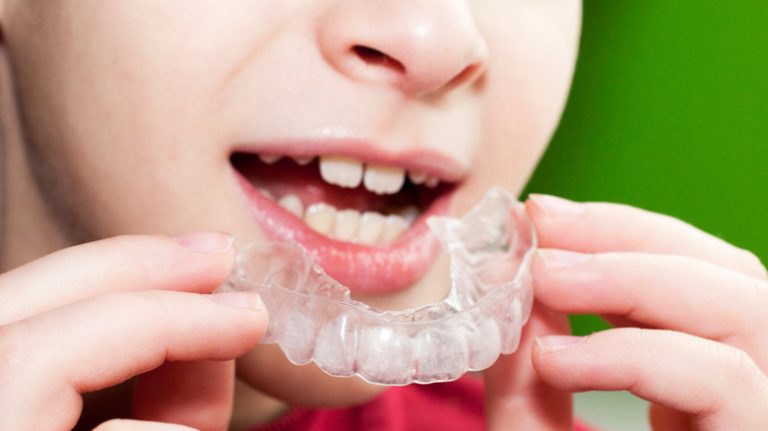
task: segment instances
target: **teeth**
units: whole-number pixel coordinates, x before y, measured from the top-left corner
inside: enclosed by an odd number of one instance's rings
[[[289,194],[282,197],[278,202],[279,205],[287,210],[298,218],[302,218],[304,210],[302,202],[298,196],[291,194]]]
[[[343,241],[355,242],[367,245],[382,244],[388,244],[397,240],[408,228],[412,219],[416,217],[418,210],[414,207],[406,207],[399,216],[394,214],[385,216],[380,213],[371,211],[362,214],[356,210],[348,209],[338,211],[331,205],[322,202],[313,204],[304,211],[304,205],[299,197],[293,194],[288,194],[278,199],[278,204],[287,211],[299,218],[303,218],[306,224],[318,233]]]
[[[364,166],[362,162],[347,157],[337,156],[321,156],[320,161],[320,175],[328,183],[347,188],[357,188],[362,182],[367,190],[377,194],[394,194],[400,191],[404,185],[406,174],[405,169],[398,167],[370,164]],[[440,182],[438,178],[421,171],[412,171],[407,173],[410,180],[413,184],[422,184],[434,189]],[[299,165],[309,164],[313,159],[293,157]]]
[[[425,185],[430,188],[435,188],[439,183],[439,179],[436,177],[431,176],[427,176],[424,182]]]
[[[379,194],[393,194],[399,192],[403,187],[406,175],[413,184],[419,185],[423,184],[428,187],[435,188],[440,182],[438,178],[419,170],[410,171],[406,173],[405,169],[397,167],[371,164],[366,166],[361,162],[352,158],[341,156],[320,156],[320,176],[328,183],[347,188],[357,188],[362,182],[368,191]],[[266,164],[274,164],[284,156],[268,154],[263,154],[258,157]],[[311,163],[316,157],[304,156],[305,157],[291,156],[295,163],[301,166],[305,166]]]
[[[277,200],[280,206],[298,218],[302,218],[309,227],[321,234],[343,241],[355,242],[367,245],[388,244],[399,239],[421,212],[413,205],[401,209],[398,214],[386,216],[374,211],[362,213],[352,209],[338,210],[333,206],[323,202],[312,204],[306,208],[300,198],[293,194],[288,194]],[[328,183],[347,188],[356,188],[362,183],[368,191],[379,194],[394,194],[401,190],[407,176],[412,184],[422,184],[431,188],[437,187],[440,182],[438,178],[418,170],[407,172],[404,168],[372,164],[365,165],[361,162],[351,158],[339,156],[320,156],[319,161],[321,178]],[[273,164],[280,160],[282,155],[258,155],[264,163]],[[310,164],[316,158],[289,156],[299,165],[304,166]],[[261,193],[268,198],[274,200],[274,196],[267,189],[260,189]]]
[[[315,157],[293,157],[293,159],[298,165],[303,166],[307,165],[313,161]]]
[[[388,215],[385,220],[382,236],[383,243],[391,243],[398,239],[408,228],[409,224],[404,218],[397,215]]]
[[[348,209],[337,212],[333,235],[336,238],[340,240],[347,241],[352,240],[357,232],[361,217],[361,214],[355,210]]]
[[[348,188],[355,188],[360,185],[363,177],[363,163],[350,158],[331,156],[324,156],[320,158],[320,169],[321,177],[328,183]]]
[[[326,235],[330,234],[331,230],[333,229],[336,216],[336,210],[333,206],[323,203],[317,203],[309,206],[304,217],[305,223],[319,233]]]
[[[258,155],[261,160],[261,161],[267,164],[273,164],[279,160],[283,156],[275,155]]]
[[[273,200],[275,199],[273,194],[268,190],[264,188],[258,188],[258,190],[262,195],[271,200]]]
[[[408,225],[412,224],[415,219],[421,214],[419,210],[416,206],[410,205],[400,210],[398,215],[405,220]]]
[[[409,171],[408,175],[411,182],[414,184],[418,185],[424,183],[427,177],[426,173],[422,171]]]
[[[405,179],[405,170],[397,167],[374,165],[367,165],[365,170],[364,185],[368,190],[378,194],[393,194],[399,191],[403,186]]]
[[[358,233],[358,241],[363,244],[370,245],[374,244],[378,242],[384,228],[385,218],[382,214],[375,212],[364,212],[361,218]]]

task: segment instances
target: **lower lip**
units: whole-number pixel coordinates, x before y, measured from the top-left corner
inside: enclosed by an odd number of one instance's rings
[[[449,191],[438,198],[431,204],[429,209],[418,217],[407,231],[394,244],[386,246],[367,246],[334,240],[311,229],[301,220],[261,194],[234,168],[238,182],[248,198],[252,212],[261,228],[271,240],[296,241],[304,247],[312,259],[324,269],[327,274],[348,287],[353,293],[364,294],[390,293],[403,290],[414,284],[424,275],[436,258],[439,250],[439,243],[429,230],[425,222],[430,216],[443,214],[447,211],[453,191]]]

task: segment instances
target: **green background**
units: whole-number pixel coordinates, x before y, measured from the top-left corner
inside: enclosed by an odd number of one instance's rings
[[[730,242],[755,252],[764,262],[768,262],[768,109],[768,0],[707,1],[651,0],[632,1],[586,0],[584,6],[582,44],[571,96],[560,126],[545,157],[530,184],[527,191],[556,194],[577,200],[620,202],[676,216]],[[596,317],[574,317],[574,331],[584,333],[604,327]]]

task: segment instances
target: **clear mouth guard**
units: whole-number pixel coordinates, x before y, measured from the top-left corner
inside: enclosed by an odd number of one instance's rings
[[[393,311],[380,311],[351,298],[349,289],[329,276],[309,258],[301,246],[286,242],[268,242],[251,244],[239,253],[235,269],[229,281],[230,289],[257,291],[271,314],[268,329],[262,343],[277,343],[291,362],[301,365],[311,361],[332,376],[358,376],[371,383],[386,385],[454,381],[468,371],[484,370],[493,364],[501,353],[513,353],[518,347],[522,327],[528,319],[532,303],[531,261],[536,247],[535,233],[521,203],[503,189],[493,188],[484,197],[481,202],[462,218],[432,217],[427,221],[431,231],[442,242],[451,260],[451,289],[444,301],[413,309]]]

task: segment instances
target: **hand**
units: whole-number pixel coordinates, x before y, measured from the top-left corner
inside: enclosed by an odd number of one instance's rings
[[[527,204],[528,211],[538,230],[541,249],[533,267],[536,299],[549,308],[562,313],[598,313],[614,324],[616,328],[582,338],[557,336],[540,338],[533,352],[533,363],[538,375],[551,385],[565,391],[606,390],[626,390],[652,402],[651,421],[655,430],[742,430],[763,429],[768,422],[768,336],[768,286],[765,268],[755,256],[674,219],[621,205],[601,204],[579,204],[548,196],[533,196]]]
[[[225,429],[229,419],[234,381],[234,367],[232,359],[243,354],[255,345],[265,330],[266,313],[255,295],[243,293],[210,294],[229,274],[233,259],[231,236],[202,232],[173,240],[165,237],[131,236],[114,238],[65,249],[13,270],[0,276],[0,429],[41,430],[71,429],[77,423],[82,407],[82,394],[119,384],[134,376],[154,370],[140,378],[135,391],[133,410],[139,418],[184,423],[202,429]],[[97,428],[101,430],[178,430],[189,428],[167,424],[132,421],[110,421]],[[171,361],[212,361],[208,362],[175,362]]]

